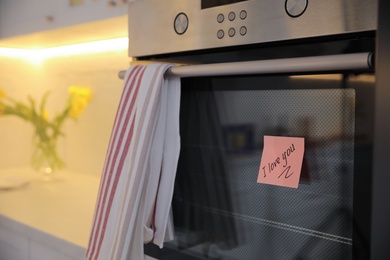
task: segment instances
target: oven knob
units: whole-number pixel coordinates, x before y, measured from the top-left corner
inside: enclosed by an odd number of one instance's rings
[[[219,14],[217,17],[217,19],[218,23],[222,23],[224,20],[225,19],[223,14]]]
[[[217,37],[220,39],[222,39],[224,36],[224,31],[223,30],[219,30],[217,33]]]
[[[243,9],[240,13],[240,16],[241,20],[245,20],[247,17],[247,12],[244,10]]]
[[[246,35],[247,31],[247,28],[244,26],[243,25],[240,29],[240,33],[242,36]]]
[[[181,35],[185,33],[188,27],[189,23],[189,21],[187,15],[184,13],[179,13],[176,17],[174,21],[174,29],[177,34]]]
[[[236,32],[234,28],[230,28],[228,31],[228,35],[231,37],[233,37],[234,36]]]
[[[230,12],[228,15],[228,19],[231,21],[235,20],[236,16],[237,15],[233,12]]]
[[[306,10],[308,4],[308,0],[286,0],[285,5],[285,9],[288,15],[295,18],[301,16]]]

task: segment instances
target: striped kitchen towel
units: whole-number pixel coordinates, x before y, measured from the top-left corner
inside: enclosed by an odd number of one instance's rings
[[[180,93],[180,78],[164,78],[165,71],[173,65],[166,64],[152,64],[132,67],[127,71],[124,81],[124,88],[117,113],[105,162],[98,195],[88,248],[86,254],[88,259],[130,259],[138,260],[144,258],[143,245],[148,242],[153,242],[162,248],[163,242],[173,239],[173,228],[170,210],[177,164],[180,150],[179,121]]]

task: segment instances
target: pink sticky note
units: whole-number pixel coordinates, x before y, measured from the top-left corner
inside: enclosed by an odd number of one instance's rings
[[[257,182],[260,183],[289,187],[294,188],[298,188],[301,172],[304,153],[304,138],[298,137],[268,136],[264,136],[264,146],[259,171]]]

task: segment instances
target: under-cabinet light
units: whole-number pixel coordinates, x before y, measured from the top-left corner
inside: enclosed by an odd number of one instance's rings
[[[0,57],[17,58],[23,58],[28,57],[31,51],[29,50],[24,49],[8,48],[1,48],[0,46]]]
[[[54,47],[38,49],[31,50],[31,49],[4,48],[0,48],[0,57],[4,57],[13,58],[23,59],[35,64],[38,64],[42,62],[47,59],[59,57],[64,57],[74,55],[83,55],[99,53],[107,52],[112,51],[119,51],[126,50],[128,46],[128,37],[121,37],[123,38],[118,38],[84,43],[69,45]]]

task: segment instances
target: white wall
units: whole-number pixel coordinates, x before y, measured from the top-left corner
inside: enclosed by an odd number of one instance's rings
[[[51,94],[48,103],[49,110],[53,114],[62,108],[66,99],[67,88],[72,85],[89,86],[93,92],[92,101],[76,123],[70,119],[63,128],[67,136],[60,142],[60,150],[67,164],[68,169],[83,173],[97,175],[101,174],[112,126],[115,116],[117,107],[122,89],[122,82],[117,75],[118,71],[128,68],[130,60],[127,56],[127,50],[90,55],[81,55],[50,59],[38,66],[19,59],[4,58],[0,57],[0,87],[6,91],[12,97],[25,100],[28,94],[39,99],[45,91],[50,90]],[[10,167],[29,164],[32,151],[31,140],[33,131],[31,126],[17,118],[2,116],[0,120],[0,167]]]

